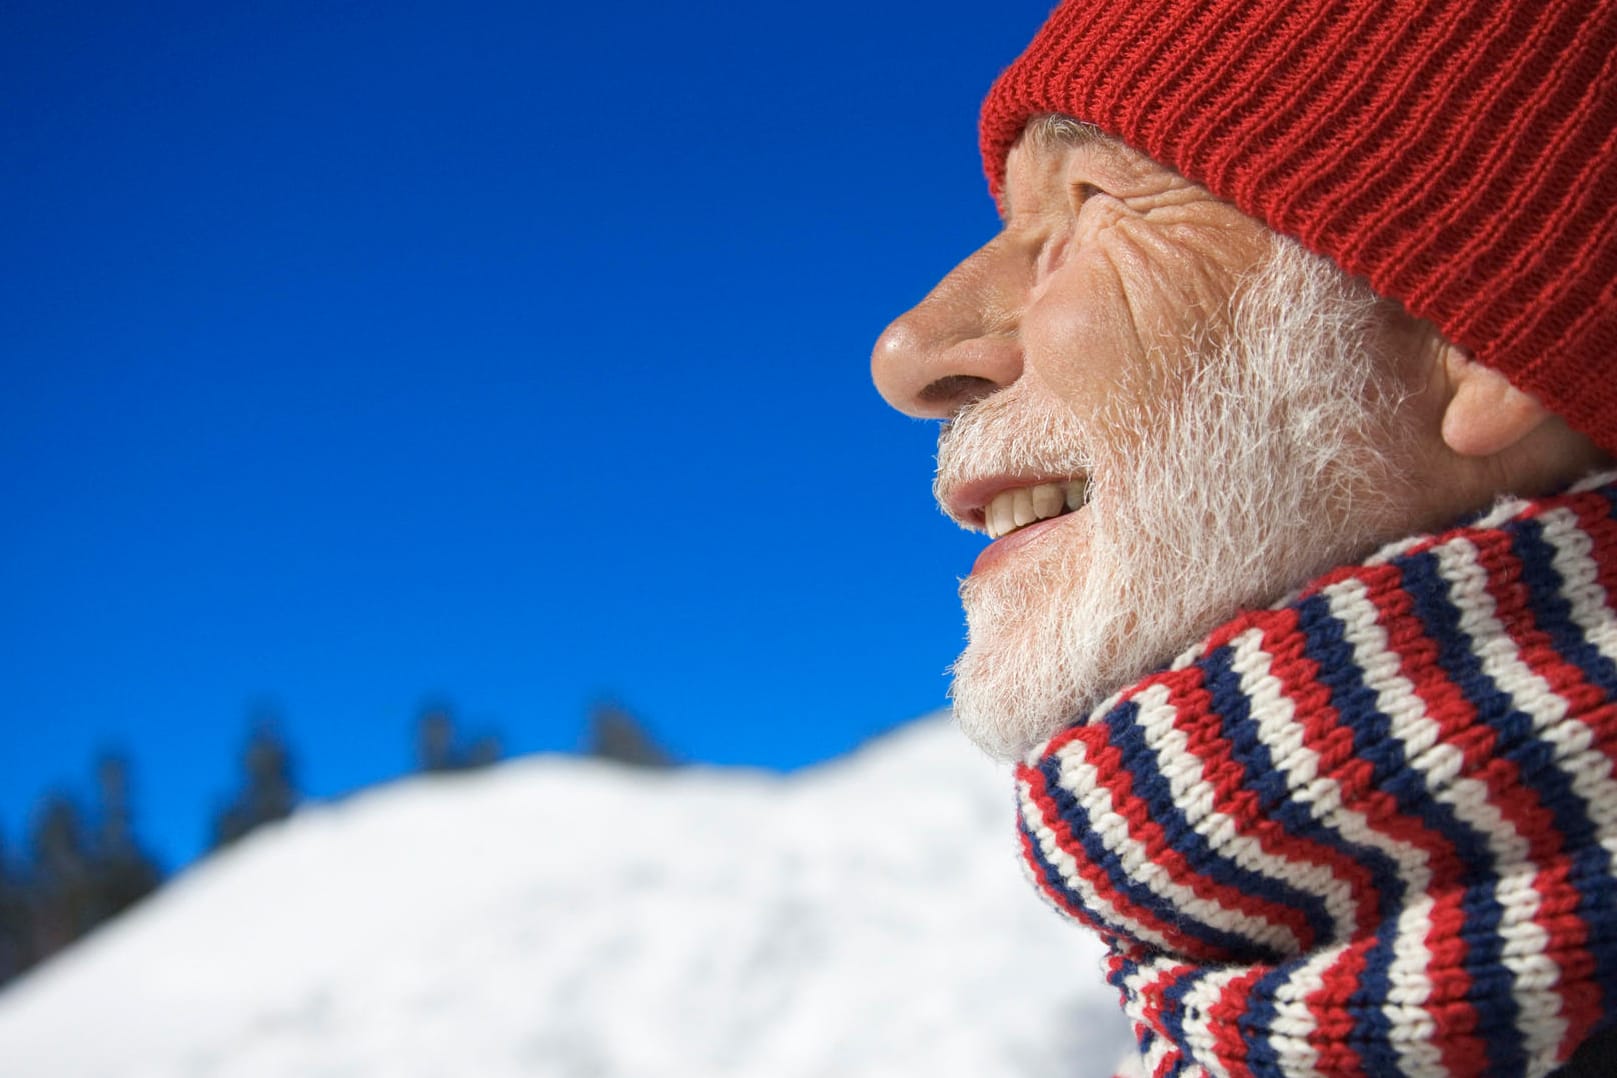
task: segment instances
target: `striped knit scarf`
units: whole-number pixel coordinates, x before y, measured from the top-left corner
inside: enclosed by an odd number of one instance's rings
[[[1617,609],[1617,481],[1610,475],[1554,499],[1506,502],[1463,528],[1390,545],[1364,563],[1327,574],[1280,607],[1238,616],[1165,671],[1139,682],[1048,742],[1017,769],[1023,858],[1036,887],[1061,913],[1098,931],[1111,948],[1106,975],[1120,992],[1142,1053],[1125,1071],[1155,1075],[1547,1075],[1617,1015]]]

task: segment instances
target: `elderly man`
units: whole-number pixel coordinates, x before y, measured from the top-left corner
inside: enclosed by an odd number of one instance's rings
[[[1617,482],[1602,470],[1617,447],[1617,383],[1606,373],[1617,342],[1617,2],[1593,0],[1068,0],[993,87],[981,115],[981,148],[1004,228],[883,334],[872,358],[877,388],[901,412],[942,419],[935,492],[949,517],[992,538],[961,587],[970,634],[952,689],[959,723],[986,750],[1021,760],[1016,773],[1023,861],[1045,899],[1111,945],[1107,968],[1140,1041],[1127,1072],[1160,1075],[1617,1074],[1607,1035],[1617,1016]]]

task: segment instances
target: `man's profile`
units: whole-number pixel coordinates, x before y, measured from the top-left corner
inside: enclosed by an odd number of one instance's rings
[[[934,490],[945,514],[992,539],[961,587],[970,634],[951,689],[960,726],[985,750],[1016,761],[1023,862],[1045,899],[1110,945],[1108,968],[1140,1043],[1125,1073],[1163,1075],[1597,1074],[1617,1016],[1617,620],[1617,408],[1617,4],[1391,0],[1209,0],[1137,5],[1068,1],[995,84],[981,111],[981,149],[1003,228],[882,334],[871,361],[878,390],[899,411],[943,420]]]

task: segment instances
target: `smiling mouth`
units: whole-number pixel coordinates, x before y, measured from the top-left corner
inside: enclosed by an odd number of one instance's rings
[[[1059,482],[1049,482],[1006,490],[993,497],[982,510],[983,518],[982,525],[991,539],[996,540],[1035,523],[1068,514],[1084,506],[1088,500],[1088,482],[1082,478]]]

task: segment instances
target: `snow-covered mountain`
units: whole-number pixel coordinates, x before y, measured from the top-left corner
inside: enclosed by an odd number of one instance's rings
[[[0,995],[0,1074],[13,1078],[255,1078],[273,1076],[656,1078],[663,1076],[1059,1076],[1101,1073],[1126,1050],[1127,1030],[1099,971],[1099,946],[1040,904],[1016,867],[1010,786],[1004,770],[977,755],[943,719],[930,719],[886,737],[846,760],[787,777],[732,770],[635,771],[578,759],[530,758],[478,773],[410,779],[298,815],[185,874],[157,896]]]

